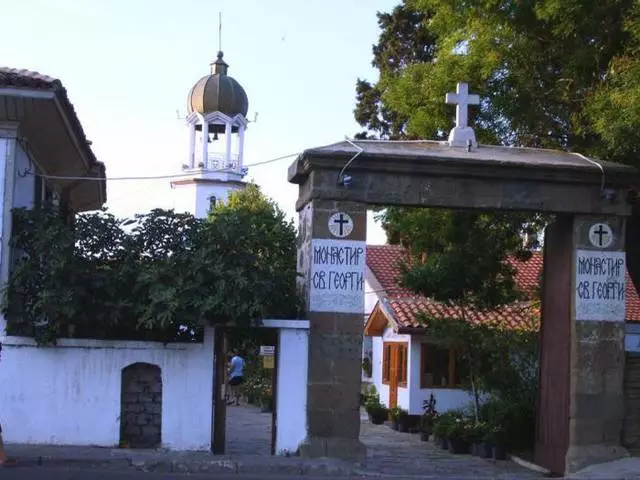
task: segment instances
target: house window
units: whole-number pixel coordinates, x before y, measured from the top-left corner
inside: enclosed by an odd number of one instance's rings
[[[383,348],[383,357],[382,380],[384,384],[396,384],[401,387],[407,387],[408,365],[408,347],[407,343],[384,343]]]
[[[455,354],[453,350],[441,348],[435,345],[423,343],[421,346],[421,388],[455,388],[459,383],[458,373],[456,367]]]
[[[383,351],[383,358],[382,379],[383,383],[388,384],[390,379],[391,355],[391,344],[384,344]]]
[[[209,211],[212,212],[215,208],[217,200],[216,198],[217,197],[212,195],[212,196],[209,197]]]

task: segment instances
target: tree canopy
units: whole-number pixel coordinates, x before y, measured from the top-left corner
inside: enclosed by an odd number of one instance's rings
[[[373,50],[373,65],[380,73],[376,82],[357,79],[355,118],[364,129],[356,137],[391,139],[445,139],[454,123],[453,107],[444,103],[445,93],[455,91],[456,82],[469,82],[471,92],[481,95],[481,105],[470,110],[470,120],[479,142],[501,145],[552,148],[575,151],[601,159],[639,166],[640,120],[640,3],[633,0],[477,0],[402,0],[392,11],[377,14],[381,34]],[[640,239],[640,207],[634,204],[634,213],[626,229],[629,268],[636,285],[640,284]],[[404,209],[389,209],[386,224],[388,231],[391,220],[400,226]]]
[[[449,0],[405,0],[391,12],[377,14],[381,31],[378,44],[373,47],[373,65],[380,70],[380,79],[374,84],[360,79],[356,85],[357,101],[354,117],[365,129],[364,135],[386,138],[444,138],[453,124],[452,107],[444,104],[444,93],[454,91],[457,82],[466,81],[483,99],[472,120],[480,142],[499,144],[568,149],[630,164],[636,163],[640,134],[640,56],[639,3],[632,0],[493,0],[471,1]]]
[[[245,190],[230,194],[229,202],[216,206],[207,220],[199,220],[189,214],[157,209],[130,219],[118,219],[106,211],[77,215],[72,225],[66,224],[57,209],[49,207],[33,210],[15,209],[12,243],[15,258],[3,306],[9,334],[35,336],[40,343],[54,342],[56,338],[70,336],[85,338],[158,340],[163,341],[194,341],[204,325],[229,324],[248,326],[266,316],[294,317],[297,313],[295,246],[295,228],[275,204],[264,196],[256,185],[248,185]]]

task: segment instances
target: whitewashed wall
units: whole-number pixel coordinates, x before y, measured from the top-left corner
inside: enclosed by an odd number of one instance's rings
[[[439,388],[421,389],[421,343],[426,340],[422,337],[413,335],[411,339],[408,372],[408,384],[410,388],[410,392],[409,413],[413,415],[419,415],[423,413],[423,405],[430,397],[432,392],[436,401],[436,410],[441,413],[450,410],[465,407],[471,402],[471,397],[466,391],[459,389]]]
[[[308,366],[308,350],[309,334],[308,329],[288,328],[281,328],[279,332],[279,345],[276,408],[277,415],[276,442],[275,450],[276,454],[295,453],[307,435],[307,417],[306,413],[307,401]]]
[[[140,361],[160,366],[162,375],[162,446],[177,450],[210,450],[212,406],[213,329],[207,329],[204,344],[188,345],[147,342],[123,342],[62,339],[56,347],[38,348],[28,345],[32,340],[15,337],[2,337],[3,349],[0,364],[0,413],[5,441],[12,443],[115,446],[120,441],[121,373],[123,368]]]
[[[383,341],[404,342],[409,343],[409,360],[407,376],[407,388],[398,387],[398,406],[407,410],[413,415],[420,415],[423,411],[423,403],[428,400],[432,392],[436,400],[436,409],[441,412],[468,406],[472,396],[460,389],[447,389],[443,388],[421,389],[420,383],[421,373],[421,344],[424,338],[413,336],[395,334],[391,328],[387,328],[384,332],[382,337],[373,337],[373,370],[372,383],[380,394],[381,401],[387,406],[389,405],[389,386],[382,383]]]
[[[14,175],[14,186],[13,207],[18,208],[22,207],[29,208],[33,208],[35,196],[35,178],[36,168],[34,164],[30,163],[29,158],[25,151],[18,145],[16,149],[16,165]]]

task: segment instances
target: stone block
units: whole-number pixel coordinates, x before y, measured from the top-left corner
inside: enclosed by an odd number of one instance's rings
[[[137,400],[141,403],[150,403],[156,401],[153,394],[139,394],[139,400]]]
[[[134,393],[130,393],[128,392],[123,394],[122,399],[122,400],[125,404],[136,403],[138,402],[138,394]]]
[[[332,430],[333,424],[333,412],[329,410],[311,408],[311,404],[307,406],[307,416],[308,432],[309,436],[324,437],[332,436],[333,432]]]
[[[339,438],[333,437],[326,440],[326,448],[327,456],[331,458],[338,458],[352,462],[355,462],[364,466],[366,462],[366,447],[357,437],[353,438]]]
[[[145,412],[151,414],[161,414],[162,408],[162,406],[160,402],[154,402],[154,403],[146,405]]]
[[[140,413],[144,412],[144,405],[136,402],[137,403],[132,403],[125,406],[126,411],[134,414],[136,413]]]
[[[147,437],[154,436],[152,437],[160,436],[160,427],[156,425],[146,425],[142,427],[142,435]]]
[[[591,445],[603,442],[604,436],[604,421],[597,418],[572,418],[569,420],[570,438],[569,445]]]
[[[139,436],[142,432],[140,427],[134,424],[127,424],[125,428],[124,433],[127,438],[133,438]]]
[[[310,384],[308,387],[308,404],[311,408],[323,410],[331,410],[335,412],[359,411],[359,400],[360,392],[353,389],[353,385],[343,384],[321,384]]]
[[[611,368],[605,369],[603,374],[604,380],[604,387],[603,389],[606,394],[620,394],[623,392],[624,384],[624,369],[622,366],[619,368]]]
[[[605,420],[603,427],[603,439],[605,443],[614,444],[620,444],[622,439],[623,431],[623,418],[617,419],[609,419]]]
[[[141,414],[137,415],[136,420],[136,424],[141,426],[145,426],[151,424],[153,419],[152,415],[147,414],[145,413],[146,414]]]
[[[334,411],[333,414],[333,427],[332,425],[333,438],[359,439],[360,429],[360,414],[359,410],[352,410]]]
[[[151,386],[151,393],[157,394],[161,394],[162,392],[162,385],[161,381],[155,381]]]

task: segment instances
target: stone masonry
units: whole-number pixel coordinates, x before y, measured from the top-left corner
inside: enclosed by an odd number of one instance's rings
[[[632,354],[627,354],[626,358],[624,388],[625,398],[625,419],[623,433],[623,445],[629,449],[629,451],[637,455],[640,455],[640,357]]]
[[[155,448],[161,445],[162,406],[162,386],[161,369],[157,366],[144,363],[135,363],[122,370],[121,430],[121,443],[129,448]]]
[[[355,313],[358,307],[350,294],[364,290],[358,279],[363,281],[364,247],[358,247],[366,238],[366,206],[350,202],[312,201],[300,210],[300,232],[298,256],[298,270],[302,274],[300,286],[307,302],[307,317],[310,322],[310,331],[307,410],[308,437],[300,448],[302,457],[333,457],[364,462],[366,452],[363,444],[359,441],[360,425],[359,405],[362,345],[362,312]],[[347,233],[340,238],[329,231],[341,214],[349,216],[351,222]],[[312,264],[330,265],[329,270],[317,270],[314,275]]]

